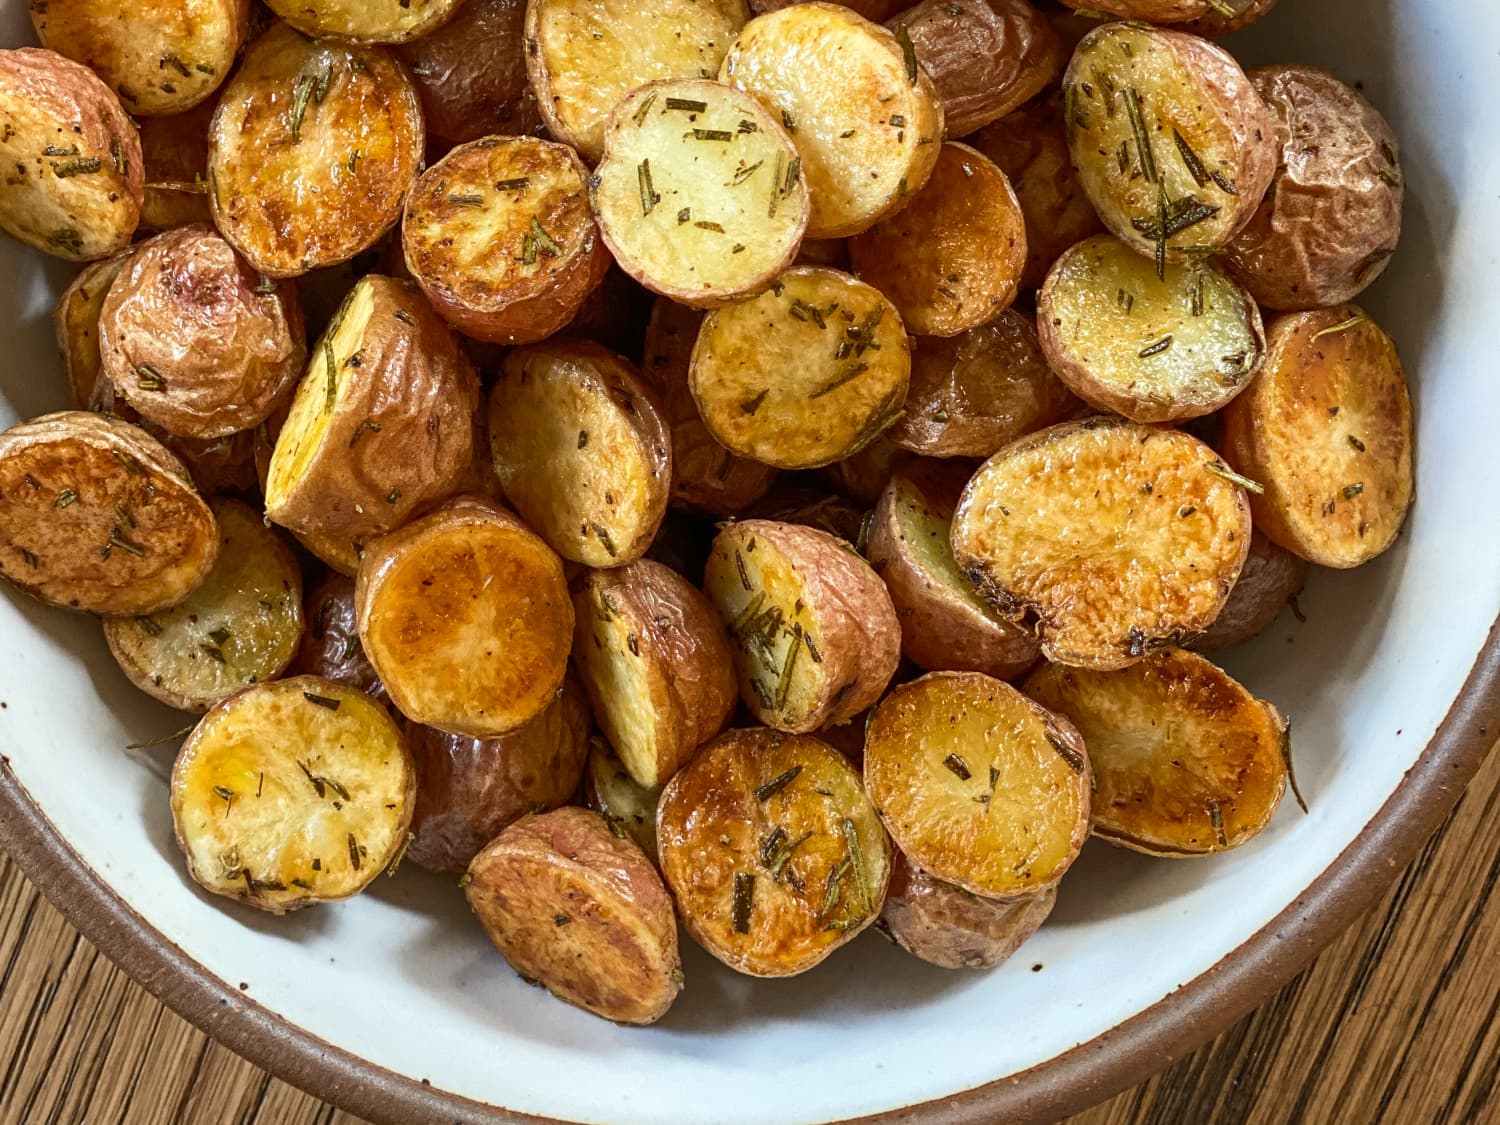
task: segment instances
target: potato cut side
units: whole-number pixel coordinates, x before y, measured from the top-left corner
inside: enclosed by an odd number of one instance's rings
[[[1025,691],[1040,703],[1068,717],[1085,737],[1094,771],[1093,833],[1100,837],[1149,854],[1192,857],[1243,845],[1269,823],[1286,788],[1290,760],[1287,725],[1280,714],[1202,656],[1175,649],[1158,652],[1133,667],[1115,672],[1095,672],[1050,665],[1038,669],[1024,684]]]
[[[905,39],[839,5],[808,2],[760,16],[744,28],[724,59],[718,78],[751,94],[781,119],[799,153],[812,205],[806,237],[817,239],[844,237],[867,229],[879,219],[905,206],[931,175],[944,133],[943,107],[937,91]]]
[[[1252,535],[1249,554],[1237,580],[1222,610],[1211,626],[1188,646],[1195,651],[1207,653],[1238,645],[1254,637],[1270,626],[1289,603],[1297,613],[1294,599],[1304,586],[1309,565],[1298,556],[1274,543],[1257,530]]]
[[[878,699],[895,673],[900,653],[900,626],[884,584],[848,542],[810,527],[755,519],[726,524],[716,538],[706,567],[704,587],[730,632],[742,702],[767,726],[796,734],[847,721]]]
[[[1337,568],[1358,567],[1393,545],[1413,500],[1413,424],[1406,377],[1394,342],[1358,306],[1346,305],[1324,310],[1285,315],[1271,322],[1267,363],[1248,389],[1223,412],[1225,455],[1238,469],[1264,487],[1251,501],[1256,527],[1273,541],[1314,564]]]
[[[171,804],[177,838],[193,878],[208,891],[278,915],[317,902],[348,898],[362,890],[398,858],[407,841],[416,778],[402,734],[383,707],[354,689],[314,677],[298,677],[252,687],[221,702],[202,719],[179,751],[171,777]]]
[[[607,270],[610,259],[591,212],[585,185],[587,170],[571,148],[530,137],[489,137],[452,150],[420,178],[407,202],[402,231],[405,263],[437,311],[462,333],[495,343],[526,343],[546,338],[567,325]]]
[[[657,813],[661,789],[644,787],[637,783],[607,743],[600,737],[592,740],[583,782],[585,804],[602,815],[616,835],[624,835],[638,845],[654,862],[658,862],[657,829]]]
[[[910,371],[910,347],[897,311],[878,290],[837,271],[820,267],[796,267],[782,275],[768,293],[712,312],[703,323],[693,354],[689,380],[704,421],[715,438],[732,452],[780,468],[814,468],[857,454],[898,419],[906,398]]]
[[[677,80],[651,83],[622,100],[610,121],[592,195],[605,240],[623,269],[648,289],[695,307],[713,307],[763,291],[795,260],[808,219],[809,201],[801,160],[781,124],[750,95],[709,80]]]
[[[1018,441],[990,459],[967,485],[953,522],[952,541],[956,561],[978,591],[1003,616],[1035,633],[1048,660],[1102,670],[1122,667],[1163,646],[1182,643],[1207,628],[1218,615],[1238,575],[1250,545],[1250,510],[1241,481],[1210,448],[1191,436],[1103,417],[1056,426]]]
[[[379,43],[402,43],[425,35],[440,27],[459,10],[462,0],[268,0],[268,6],[283,19],[306,35]]]
[[[1101,235],[1074,246],[1056,261],[1039,295],[1037,313],[1040,342],[1052,370],[1072,391],[1096,408],[1120,414],[1136,422],[1155,423],[1200,417],[1218,410],[1243,389],[1265,357],[1265,335],[1258,306],[1212,262],[1166,263],[1159,277],[1152,263],[1112,236]]]
[[[604,153],[607,125],[612,112],[630,92],[650,82],[667,79],[712,77],[750,14],[743,0],[530,0],[525,20],[527,66],[543,117],[555,138],[576,147],[587,162],[596,163]]]
[[[132,251],[123,251],[113,256],[84,266],[60,296],[53,312],[54,329],[68,383],[72,409],[88,410],[94,400],[94,392],[100,373],[99,314],[112,283],[122,270]]]
[[[945,882],[982,897],[1005,899],[1053,888],[1077,856],[1089,829],[1090,767],[1084,741],[1068,721],[1041,707],[1007,684],[976,672],[941,672],[898,686],[874,711],[867,725],[863,770],[866,790],[899,849],[914,866]]]
[[[708,745],[663,791],[658,813],[658,842],[663,873],[677,901],[684,928],[708,952],[737,971],[760,977],[789,976],[809,970],[877,919],[883,902],[891,868],[891,846],[854,769],[836,750],[816,738],[786,735],[759,728],[730,731]]]

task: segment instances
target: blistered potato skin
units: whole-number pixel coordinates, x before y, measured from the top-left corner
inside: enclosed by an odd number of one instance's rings
[[[1193,651],[1208,653],[1238,645],[1259,634],[1273,622],[1290,600],[1300,592],[1306,580],[1308,564],[1297,556],[1272,542],[1257,530],[1252,535],[1249,553],[1236,583],[1219,615],[1204,633],[1187,646]]]
[[[212,213],[207,184],[208,156],[208,136],[216,106],[214,100],[208,100],[189,111],[168,116],[143,118],[138,125],[144,167],[145,185],[140,222],[140,229],[159,231],[195,223],[212,223]]]
[[[1069,7],[1101,12],[1125,20],[1135,20],[1159,24],[1173,24],[1200,17],[1212,10],[1208,0],[1102,0],[1096,3],[1091,0],[1060,0]]]
[[[84,266],[60,296],[53,312],[54,330],[69,386],[71,408],[84,411],[91,407],[100,373],[101,362],[98,332],[100,310],[111,286],[133,251],[125,250],[105,259]]]
[[[352,577],[335,571],[306,596],[304,614],[307,628],[291,668],[292,674],[313,675],[355,688],[383,703],[388,702],[388,694],[365,654],[359,639],[355,601],[355,583]]]
[[[440,27],[457,12],[462,0],[267,0],[268,6],[290,24],[308,36],[339,38],[362,42],[399,43],[418,38]]]

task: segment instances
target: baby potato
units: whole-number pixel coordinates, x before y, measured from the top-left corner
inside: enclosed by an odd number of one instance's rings
[[[1242,391],[1265,358],[1265,334],[1258,305],[1211,261],[1167,262],[1159,272],[1147,260],[1113,236],[1099,235],[1069,249],[1054,265],[1038,295],[1037,322],[1041,346],[1050,367],[1068,388],[1098,410],[1118,413],[1135,422],[1161,423],[1205,416],[1217,410]]]
[[[836,3],[802,3],[757,17],[739,34],[720,67],[719,79],[752,95],[779,117],[797,149],[811,201],[807,238],[837,238],[859,233],[904,206],[932,175],[944,133],[943,103],[929,75],[921,68],[909,36],[899,36]]]
[[[171,775],[171,806],[178,844],[186,857],[189,873],[206,890],[274,914],[358,894],[399,857],[408,839],[416,778],[400,729],[382,707],[355,689],[308,675],[259,685],[230,696],[205,715],[180,749]]]
[[[884,293],[898,309],[908,329],[918,335],[953,336],[983,324],[1008,307],[1015,299],[1026,260],[1024,221],[1018,201],[1005,175],[992,162],[968,145],[943,143],[930,178],[903,209],[848,242],[854,273]]]
[[[1248,223],[1229,244],[1224,265],[1260,304],[1272,309],[1293,310],[1332,306],[1352,300],[1382,274],[1400,239],[1404,187],[1395,135],[1383,117],[1359,92],[1321,69],[1302,64],[1261,67],[1248,77],[1273,118],[1279,159],[1271,188]]]
[[[1218,615],[1244,562],[1250,541],[1250,509],[1242,484],[1253,485],[1224,466],[1212,449],[1187,434],[1101,417],[1052,427],[1013,443],[986,462],[966,487],[953,521],[951,540],[957,565],[1001,616],[1035,633],[1045,656],[1053,662],[1103,670],[1125,667],[1159,647],[1181,643],[1207,628]]]
[[[1208,10],[1201,15],[1180,25],[1178,29],[1207,37],[1219,37],[1244,29],[1268,14],[1275,5],[1277,0],[1219,0],[1218,4],[1211,4]]]
[[[99,378],[101,363],[98,329],[100,311],[112,283],[119,274],[133,251],[125,250],[105,259],[84,265],[59,298],[53,312],[54,329],[68,383],[72,409],[83,410],[91,408]]]
[[[383,49],[342,45],[332,40],[310,40],[279,22],[249,47],[236,73],[224,89],[210,135],[208,179],[214,220],[220,231],[251,264],[271,277],[289,277],[341,262],[376,244],[397,222],[424,155],[424,130],[418,94],[404,68]]]
[[[216,106],[215,101],[205,101],[192,110],[163,117],[144,117],[139,126],[145,182],[140,222],[142,230],[160,231],[196,223],[212,223],[212,211],[208,195],[208,136]]]
[[[817,739],[758,728],[730,731],[710,743],[665,787],[658,810],[658,843],[663,873],[678,903],[684,928],[705,950],[735,970],[757,977],[791,976],[809,970],[878,918],[891,870],[891,847],[856,772],[836,750]]]
[[[705,573],[704,588],[729,630],[742,701],[761,722],[778,730],[801,734],[844,722],[879,699],[894,674],[900,658],[900,626],[886,588],[868,564],[844,540],[807,526],[752,519],[726,524],[715,539]]]
[[[401,43],[421,37],[442,26],[459,10],[462,0],[266,0],[269,7],[280,17],[309,37],[327,37],[369,43]]]
[[[627,360],[590,341],[558,339],[511,352],[490,397],[489,422],[496,471],[507,498],[522,517],[564,558],[596,569],[624,565],[644,555],[665,515],[672,473],[671,441],[658,396]]]
[[[1091,32],[1080,42],[1064,77],[1064,114],[1073,162],[1084,190],[1108,230],[1140,253],[1155,257],[1159,277],[1166,263],[1221,248],[1248,222],[1273,178],[1278,156],[1272,119],[1236,61],[1221,48],[1198,37],[1132,23],[1109,23]]]
[[[900,448],[931,457],[987,458],[1017,438],[1075,415],[1082,405],[1050,369],[1039,342],[1036,323],[1029,315],[1012,308],[985,324],[950,338],[923,337],[914,343],[910,384],[905,414],[885,435]]]
[[[1085,739],[1096,778],[1091,823],[1096,836],[1148,854],[1177,857],[1208,854],[1239,846],[1263,829],[1273,816],[1286,786],[1289,760],[1288,727],[1280,714],[1202,656],[1175,648],[1154,653],[1130,668],[1110,673],[1043,665],[1023,685],[1028,695],[1071,719]]]
[[[1221,612],[1205,632],[1188,645],[1193,651],[1208,653],[1243,643],[1266,629],[1304,586],[1308,568],[1304,560],[1272,542],[1257,530],[1252,535],[1249,553],[1239,576]]]
[[[723,729],[735,706],[736,684],[729,643],[712,605],[704,594],[666,566],[643,559],[612,570],[592,571],[578,584],[573,595],[575,626],[573,656],[599,726],[633,779],[645,789],[661,788],[698,747]]]
[[[143,615],[157,612],[183,601],[207,577],[218,557],[220,541],[213,513],[193,486],[183,463],[155,439],[135,426],[91,412],[71,411],[46,415],[0,433],[0,573],[25,592],[54,605],[106,615]]]
[[[937,672],[897,687],[876,707],[867,724],[863,770],[866,791],[900,851],[914,865],[939,880],[985,898],[1009,899],[1054,887],[1077,856],[1089,827],[1091,771],[1084,740],[1070,723],[1003,682],[977,672]]]
[[[131,682],[166,705],[201,714],[236,691],[277,678],[294,658],[303,634],[302,580],[296,558],[253,509],[235,500],[220,500],[212,505],[221,540],[216,566],[187,598],[172,608],[149,615],[107,618],[103,630],[112,655]]]
[[[351,577],[336,572],[327,576],[305,599],[303,617],[307,624],[300,647],[291,667],[292,674],[319,676],[360,690],[383,703],[389,700],[385,688],[365,654],[359,638],[355,602],[355,582]]]
[[[1270,323],[1267,363],[1248,389],[1223,412],[1223,451],[1233,466],[1263,486],[1250,500],[1256,527],[1274,542],[1314,564],[1341,569],[1359,566],[1393,545],[1413,500],[1413,422],[1405,374],[1394,342],[1358,306],[1346,305],[1330,309],[1282,315]]]
[[[591,185],[591,195],[605,241],[622,268],[646,288],[690,306],[711,308],[764,291],[795,260],[809,217],[809,197],[797,151],[779,122],[749,95],[711,81],[683,79],[651,83],[629,94],[614,111],[604,134],[604,152]]]
[[[454,733],[485,739],[509,733],[547,709],[564,681],[574,622],[561,562],[545,543],[502,507],[478,498],[459,498],[433,513],[369,543],[361,556],[356,589],[356,610],[360,642],[396,707],[410,720]]]
[[[613,833],[622,835],[636,843],[654,863],[658,862],[657,831],[657,812],[661,790],[640,786],[603,739],[593,738],[584,774],[584,803],[604,817]]]
[[[876,503],[893,474],[913,459],[913,454],[893,442],[889,436],[906,420],[903,416],[889,429],[855,454],[824,468],[822,475],[837,490],[867,509]],[[915,348],[912,368],[915,375]],[[858,542],[858,535],[851,541]]]
[[[910,369],[910,346],[896,308],[875,288],[837,271],[820,267],[795,267],[781,276],[766,294],[712,311],[703,323],[691,358],[690,385],[706,427],[732,453],[785,469],[815,468],[855,455],[898,419],[907,395]]]
[[[955,563],[949,539],[953,511],[969,475],[966,467],[929,463],[912,466],[894,475],[875,509],[865,553],[887,588],[901,625],[903,655],[924,670],[978,671],[1006,681],[1020,675],[1035,663],[1040,653],[1033,638],[1000,618],[983,602]]]
[[[127,246],[138,224],[144,189],[141,150],[136,129],[115,95],[91,69],[44,48],[0,49],[0,162],[7,170],[4,196],[0,196],[0,229],[44,253],[74,262],[104,259]]]
[[[607,124],[612,112],[631,91],[656,80],[714,76],[732,40],[751,16],[743,0],[529,0],[525,24],[527,69],[543,116],[554,138],[576,147],[586,161],[595,165],[604,153]]]

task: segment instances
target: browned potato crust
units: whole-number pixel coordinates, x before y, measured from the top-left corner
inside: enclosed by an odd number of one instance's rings
[[[53,312],[54,329],[68,382],[72,408],[80,410],[91,408],[100,373],[99,314],[112,282],[119,274],[133,251],[125,250],[105,259],[84,266],[60,296]]]
[[[1250,499],[1256,526],[1276,543],[1314,564],[1347,569],[1371,560],[1393,545],[1413,500],[1413,422],[1405,374],[1394,343],[1358,306],[1346,305],[1330,309],[1284,315],[1270,323],[1268,362],[1247,390],[1223,412],[1223,450],[1234,466],[1265,489]]]
[[[881,920],[896,944],[918,958],[943,968],[989,969],[1007,960],[1044,923],[1056,902],[1056,889],[1051,886],[1035,893],[1007,900],[986,899],[937,879],[912,865],[898,850],[894,863],[890,885]]]
[[[856,503],[868,509],[878,501],[892,475],[912,459],[913,454],[894,443],[890,436],[905,421],[904,417],[897,420],[896,424],[856,453],[825,468],[821,473],[832,486]],[[913,366],[915,372],[915,354],[920,348],[920,342],[913,342]]]
[[[269,7],[284,20],[308,36],[337,38],[362,42],[401,43],[418,38],[440,27],[458,11],[463,0],[266,0]]]
[[[147,117],[139,125],[145,181],[140,224],[141,229],[159,231],[195,223],[212,223],[212,212],[208,194],[208,136],[217,102],[207,100],[191,110],[165,117]]]
[[[333,573],[305,597],[304,614],[307,628],[290,670],[294,674],[319,676],[360,690],[383,703],[388,701],[386,690],[365,654],[358,635],[354,579],[341,573]]]
[[[711,954],[738,971],[755,976],[790,976],[810,969],[878,918],[891,868],[891,847],[855,772],[839,753],[818,739],[757,729],[730,731],[708,745],[663,791],[658,812],[658,842],[663,873],[678,903],[685,930]]]
[[[568,808],[520,819],[483,850],[468,868],[465,894],[491,940],[521,977],[538,983],[564,1001],[622,1024],[650,1024],[666,1013],[683,985],[673,904],[652,862],[631,841],[614,836],[600,816],[588,810]]]
[[[1257,530],[1252,535],[1250,549],[1246,561],[1225,605],[1212,625],[1188,646],[1195,651],[1207,653],[1238,645],[1259,634],[1275,620],[1282,609],[1303,589],[1309,565],[1297,556],[1272,542]]]
[[[1132,667],[1117,672],[1094,672],[1051,665],[1040,667],[1023,686],[1037,701],[1068,716],[1085,738],[1095,774],[1092,830],[1096,836],[1151,854],[1177,857],[1206,854],[1241,845],[1265,827],[1277,808],[1287,782],[1287,726],[1280,714],[1206,659],[1193,653],[1176,649],[1157,652]]]
[[[1278,0],[1221,0],[1228,11],[1213,6],[1201,16],[1181,24],[1178,29],[1209,37],[1217,37],[1227,35],[1251,25],[1270,12]]]
[[[657,812],[661,790],[644,788],[637,783],[604,740],[596,737],[592,739],[583,781],[585,805],[602,815],[616,835],[624,835],[636,843],[654,862],[658,862],[657,829]]]

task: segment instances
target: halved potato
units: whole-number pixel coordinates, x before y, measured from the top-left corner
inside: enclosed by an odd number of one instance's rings
[[[91,408],[100,372],[99,314],[112,282],[119,274],[133,251],[127,250],[83,267],[60,296],[53,312],[54,329],[68,383],[72,409],[83,410]]]
[[[424,133],[419,98],[403,67],[383,49],[345,46],[330,40],[310,40],[279,22],[249,48],[237,72],[225,88],[211,129],[208,177],[214,219],[222,234],[257,268],[273,277],[293,276],[341,262],[374,245],[396,222],[424,155]]]
[[[369,543],[361,557],[356,596],[359,636],[366,653],[397,708],[412,721],[483,739],[509,733],[547,709],[564,680],[573,628],[573,611],[559,558],[508,511],[478,498],[459,498],[436,512]]]
[[[1251,25],[1267,14],[1276,5],[1276,0],[1218,0],[1203,14],[1180,25],[1178,29],[1209,37],[1219,37],[1233,33]]]
[[[302,580],[296,558],[254,510],[239,501],[221,500],[212,505],[221,538],[217,562],[204,580],[182,603],[156,614],[105,619],[103,631],[111,652],[125,674],[141,690],[174,708],[201,713],[238,690],[277,678],[296,655],[303,633]]]
[[[833,487],[856,503],[868,508],[876,503],[894,473],[912,460],[914,454],[892,442],[891,435],[906,421],[903,415],[884,433],[852,455],[824,468],[821,474]],[[915,355],[921,345],[914,343],[913,356],[913,373],[915,376]],[[858,542],[858,535],[851,541]]]
[[[790,976],[810,969],[878,918],[891,869],[891,847],[856,772],[838,752],[818,739],[759,729],[729,731],[709,744],[663,790],[658,812],[658,843],[663,873],[676,898],[685,930],[712,955],[739,972],[762,977]]]
[[[591,742],[589,755],[584,775],[584,803],[604,817],[613,832],[624,835],[636,843],[655,863],[658,859],[657,834],[657,811],[661,792],[659,788],[649,789],[638,784],[604,740],[596,737]]]
[[[267,4],[277,15],[308,36],[333,38],[374,43],[401,43],[418,38],[440,27],[459,10],[462,0],[267,0]]]
[[[358,633],[354,579],[341,573],[333,573],[305,597],[303,617],[307,625],[300,648],[291,667],[292,674],[315,675],[356,688],[383,703],[389,699],[384,686],[364,652]]]
[[[705,590],[729,628],[742,701],[765,725],[793,733],[806,733],[845,721],[880,698],[900,662],[900,628],[890,597],[877,575],[846,541],[807,526],[748,519],[725,525],[716,539],[705,572]]]
[[[609,267],[610,257],[591,212],[585,184],[587,169],[569,147],[534,138],[492,136],[456,148],[421,176],[407,200],[402,231],[405,264],[439,314],[462,333],[489,342],[513,344],[543,340],[568,324]]]
[[[795,260],[809,217],[809,196],[797,152],[780,123],[748,94],[712,81],[681,79],[651,83],[629,94],[615,110],[605,131],[604,148],[590,191],[605,241],[623,269],[648,289],[694,307],[714,307],[764,291]]]
[[[1099,669],[1123,668],[1156,648],[1182,643],[1207,628],[1218,615],[1239,573],[1250,544],[1250,512],[1241,478],[1224,466],[1212,449],[1186,434],[1101,417],[1052,427],[1011,444],[985,463],[967,486],[953,521],[952,544],[958,566],[1000,615],[1034,632],[1049,661]]]
[[[192,485],[186,469],[172,453],[140,428],[90,412],[73,411],[46,415],[0,433],[0,574],[28,593],[51,604],[106,615],[148,615],[181,602],[205,579],[218,557],[219,538],[213,513]]]
[[[930,78],[921,68],[909,42],[841,5],[807,2],[758,17],[745,27],[724,57],[719,79],[752,95],[780,117],[797,150],[811,200],[807,238],[837,238],[857,233],[904,206],[932,173],[944,133],[943,104]]]
[[[160,231],[193,223],[212,223],[212,212],[208,194],[208,138],[217,102],[211,100],[201,103],[194,109],[164,117],[147,117],[140,122],[139,131],[145,179],[140,225],[142,229]]]
[[[867,725],[863,770],[866,789],[896,845],[912,864],[940,880],[985,898],[1011,898],[1053,888],[1075,859],[1088,833],[1091,783],[1090,761],[1083,739],[1068,720],[1050,712],[1004,682],[976,672],[938,672],[897,687],[873,712]]]
[[[672,470],[671,441],[658,396],[627,360],[590,341],[560,339],[511,352],[490,397],[489,423],[496,470],[505,493],[520,515],[564,558],[596,568],[624,565],[646,553],[667,508]]]
[[[1222,610],[1207,630],[1188,645],[1192,650],[1207,653],[1238,645],[1257,635],[1272,624],[1283,609],[1303,589],[1309,565],[1302,559],[1271,541],[1257,530],[1252,535],[1249,553],[1238,578]]]
[[[732,452],[779,468],[815,468],[852,456],[898,419],[908,391],[910,347],[897,310],[878,290],[840,272],[820,267],[796,267],[783,274],[767,293],[711,312],[703,324],[692,356],[690,382],[704,421],[715,438]]]
[[[1118,672],[1095,672],[1046,664],[1023,684],[1025,692],[1042,704],[1068,717],[1085,737],[1094,771],[1093,832],[1100,837],[1149,854],[1178,857],[1207,854],[1242,845],[1268,824],[1280,801],[1288,779],[1288,727],[1280,713],[1203,657],[1177,648],[1151,654],[1146,660]]]
[[[1358,567],[1393,545],[1413,500],[1413,422],[1405,374],[1394,342],[1358,306],[1346,305],[1324,310],[1283,315],[1270,323],[1268,360],[1258,377],[1223,413],[1223,448],[1230,463],[1264,488],[1250,500],[1256,527],[1278,544],[1316,565],[1338,568]]]

